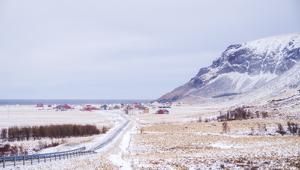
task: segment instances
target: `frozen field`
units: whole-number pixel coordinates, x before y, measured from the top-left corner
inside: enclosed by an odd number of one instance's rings
[[[136,169],[188,169],[220,169],[224,168],[235,169],[256,168],[265,169],[263,168],[295,169],[299,168],[300,137],[295,136],[267,135],[240,135],[234,132],[227,134],[221,134],[222,129],[219,123],[193,123],[191,124],[155,125],[144,127],[142,134],[138,133],[133,135],[133,141],[130,150],[130,157]],[[242,131],[245,126],[240,129],[235,125],[230,125],[234,130],[238,130]],[[248,125],[249,129],[252,125]]]
[[[34,106],[14,105],[7,106],[0,106],[0,128],[3,127],[14,126],[37,125],[60,124],[72,123],[73,124],[90,124],[103,126],[104,125],[112,125],[120,119],[118,114],[114,111],[102,111],[84,112],[77,109],[72,110],[68,111],[56,111],[52,109],[39,109]]]
[[[108,111],[95,111],[89,112],[85,111],[80,111],[80,107],[75,107],[75,109],[68,111],[57,111],[53,109],[39,109],[35,106],[23,105],[11,105],[7,106],[0,106],[0,129],[15,126],[30,126],[39,125],[62,124],[89,124],[97,126],[98,128],[107,127],[111,129],[115,128],[123,120],[120,116],[120,110]],[[43,138],[39,140],[19,141],[10,142],[6,141],[0,144],[9,144],[13,146],[21,147],[28,151],[29,154],[37,153],[33,150],[39,150],[39,153],[55,152],[68,150],[75,149],[81,147],[85,147],[89,148],[96,145],[105,135],[101,134],[97,135],[82,137],[73,137],[57,139]],[[55,147],[52,147],[40,150],[39,148],[46,145],[52,144],[53,143],[58,143],[59,145]]]

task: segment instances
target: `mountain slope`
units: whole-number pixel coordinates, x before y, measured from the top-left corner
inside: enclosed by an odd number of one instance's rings
[[[293,67],[297,63],[300,61],[300,34],[287,34],[289,35],[276,36],[257,40],[241,44],[230,45],[222,54],[219,58],[214,61],[209,67],[201,68],[197,75],[185,84],[162,96],[158,101],[163,102],[169,102],[181,100],[191,97],[195,98],[215,98],[246,93],[258,89],[274,79],[282,75]]]

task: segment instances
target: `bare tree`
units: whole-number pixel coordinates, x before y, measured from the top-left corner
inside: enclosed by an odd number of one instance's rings
[[[1,130],[1,139],[6,140],[7,138],[7,129],[5,128]]]

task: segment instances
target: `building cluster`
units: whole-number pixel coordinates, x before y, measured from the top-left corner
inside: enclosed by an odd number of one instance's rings
[[[49,110],[62,111],[75,110],[91,112],[91,111],[106,110],[120,110],[129,115],[136,114],[147,114],[151,113],[158,114],[168,114],[170,113],[169,109],[170,109],[172,105],[168,103],[164,104],[163,104],[155,102],[153,103],[142,103],[122,104],[100,104],[91,105],[93,104],[79,105],[62,104],[54,105],[47,105],[40,103],[35,106],[40,110]]]

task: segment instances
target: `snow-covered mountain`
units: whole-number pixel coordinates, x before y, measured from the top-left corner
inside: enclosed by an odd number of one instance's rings
[[[300,60],[300,33],[296,34],[291,34],[271,37],[244,43],[231,45],[223,52],[219,58],[214,61],[209,67],[201,68],[197,75],[185,84],[162,96],[158,101],[163,102],[183,100],[187,98],[217,98],[227,96],[231,96],[239,94],[245,94],[263,87],[267,84],[277,79],[285,79],[281,76],[287,76],[286,72],[295,66]],[[300,72],[297,68],[295,72]],[[288,83],[288,81],[282,83]]]

